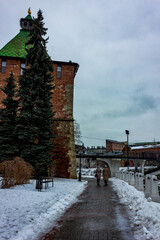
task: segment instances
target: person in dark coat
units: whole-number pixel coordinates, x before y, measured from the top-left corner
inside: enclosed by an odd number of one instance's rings
[[[101,171],[100,166],[98,166],[95,172],[96,173],[97,183],[98,187],[100,185],[101,173]]]
[[[106,184],[107,186],[109,172],[107,165],[105,165],[105,167],[103,169],[103,179],[106,187]]]

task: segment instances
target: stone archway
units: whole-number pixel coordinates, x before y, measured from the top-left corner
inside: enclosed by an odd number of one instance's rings
[[[97,158],[97,162],[102,162],[107,163],[107,164],[109,167],[109,169],[111,177],[115,177],[115,174],[117,170],[118,172],[120,165],[121,159],[114,159],[110,158],[112,159],[107,159]]]
[[[132,159],[135,169],[135,173],[137,170],[139,165],[140,168],[140,172],[144,175],[144,168],[146,160],[134,159],[133,161]]]

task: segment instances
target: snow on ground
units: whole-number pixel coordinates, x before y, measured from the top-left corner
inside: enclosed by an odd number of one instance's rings
[[[49,231],[56,223],[58,219],[70,205],[77,201],[77,196],[80,195],[87,185],[86,181],[80,182],[76,180],[66,179],[55,179],[54,185],[55,186],[39,192],[35,189],[35,181],[33,181],[29,184],[19,186],[9,189],[0,189],[0,240],[37,240],[41,234]],[[123,181],[115,178],[110,178],[109,182],[111,181],[120,198],[120,201],[126,205],[132,222],[135,227],[135,236],[137,240],[160,240],[160,204],[150,201],[150,199],[146,199],[143,192],[136,190],[134,187]],[[84,177],[94,177],[94,173],[95,169],[83,169],[82,173]]]
[[[64,212],[67,208],[71,206],[77,200],[77,196],[80,195],[87,185],[87,182],[85,181],[80,182],[76,180],[66,179],[55,179],[53,188],[51,187],[46,190],[39,191],[35,190],[35,181],[33,181],[29,184],[19,186],[9,189],[0,189],[0,240],[7,240],[5,239],[14,240],[33,240],[37,239],[40,234],[47,232],[53,227],[57,220]]]
[[[91,178],[95,177],[95,172],[96,168],[82,168],[81,171],[82,176],[86,178]],[[77,177],[79,173],[79,167],[77,170]]]
[[[125,204],[127,207],[131,220],[135,227],[135,236],[137,240],[160,240],[160,204],[158,203],[152,202],[151,199],[146,199],[144,195],[144,192],[136,190],[133,186],[127,185],[129,184],[119,179],[113,178],[109,179],[113,184],[114,188],[117,192],[120,198],[121,202]]]

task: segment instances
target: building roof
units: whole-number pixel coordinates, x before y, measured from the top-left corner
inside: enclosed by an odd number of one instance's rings
[[[19,33],[3,47],[0,51],[0,56],[3,57],[23,58],[25,58],[27,53],[25,49],[26,47],[25,45],[28,40],[29,33],[29,29],[24,29],[21,22],[27,21],[31,22],[32,20],[32,18],[30,8],[28,10],[28,14],[23,20],[23,17],[20,21],[21,29]]]
[[[28,40],[29,32],[28,30],[21,30],[16,36],[3,47],[0,51],[0,56],[3,57],[25,58],[27,53],[25,49],[25,44]]]
[[[122,151],[110,152],[112,151],[105,153],[104,156],[122,156],[123,154],[123,152]]]
[[[106,141],[114,143],[123,144],[125,143],[123,142],[122,142],[114,140],[106,139]]]
[[[31,26],[31,25],[28,24],[27,26],[24,24],[22,23],[26,22],[28,23],[32,21],[32,18],[30,8],[28,10],[28,14],[25,18],[21,18],[20,23],[21,29],[19,33],[3,47],[0,51],[0,57],[9,58],[23,58],[25,59],[27,54],[25,45],[29,39],[29,30]],[[71,61],[67,62],[59,61],[53,61],[54,64],[70,65],[74,66],[75,70],[74,72],[76,76],[79,66],[77,63]],[[27,46],[28,49],[31,46]]]
[[[25,18],[25,19],[29,19],[32,20],[32,17],[29,13]]]
[[[139,142],[130,144],[130,146],[135,147],[135,146],[139,146],[152,145],[160,144],[160,142],[159,141],[155,142],[156,141],[152,142]]]
[[[135,146],[131,146],[131,150],[145,149],[154,148],[160,148],[160,144],[155,144],[153,145],[149,145]]]

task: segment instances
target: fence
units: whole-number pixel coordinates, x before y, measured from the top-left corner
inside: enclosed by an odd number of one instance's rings
[[[126,171],[117,171],[115,175],[115,177],[124,181],[128,182],[128,184],[134,186],[137,190],[142,191],[144,191],[145,197],[148,198],[150,197],[152,200],[152,201],[160,203],[160,180],[157,179],[157,176],[149,174],[145,175],[145,176],[141,173],[137,173]]]

